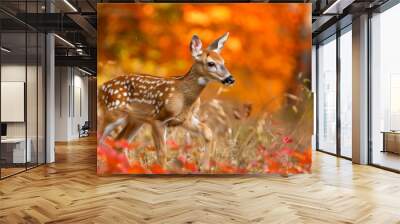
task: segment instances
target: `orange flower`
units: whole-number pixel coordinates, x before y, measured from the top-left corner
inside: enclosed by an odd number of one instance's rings
[[[273,159],[269,158],[265,160],[266,165],[264,169],[264,172],[267,173],[279,173],[281,170],[283,164],[282,164],[279,162]]]
[[[137,142],[134,142],[130,144],[129,143],[128,150],[134,150],[140,147],[141,143]]]
[[[130,168],[129,171],[130,174],[145,174],[146,172],[146,171],[143,167],[140,162],[136,161],[132,163]]]
[[[165,174],[168,172],[162,168],[159,164],[152,164],[150,168],[151,172],[151,173],[156,174]]]
[[[235,173],[236,169],[232,165],[223,163],[221,162],[222,163],[217,163],[217,165],[219,169],[222,173]]]

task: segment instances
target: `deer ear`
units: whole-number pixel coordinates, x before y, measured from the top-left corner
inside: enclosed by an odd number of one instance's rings
[[[199,58],[202,53],[202,43],[200,39],[197,35],[193,35],[192,39],[190,43],[190,50],[193,58],[195,59],[199,59]]]
[[[217,51],[215,52],[220,53],[223,47],[224,47],[224,43],[227,41],[229,34],[229,32],[227,32],[219,38],[214,41],[208,48],[208,50]]]

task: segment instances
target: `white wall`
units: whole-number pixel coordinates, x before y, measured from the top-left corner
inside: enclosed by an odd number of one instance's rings
[[[55,70],[55,141],[64,141],[68,140],[68,135],[69,129],[68,120],[69,114],[68,110],[69,106],[68,102],[69,98],[68,94],[69,90],[68,91],[70,80],[69,82],[70,78],[68,74],[69,68],[65,67],[56,67]]]
[[[56,76],[55,107],[55,141],[67,141],[79,138],[78,125],[83,125],[88,119],[88,78],[84,76],[85,75],[75,68],[69,67],[56,67]]]
[[[11,81],[26,82],[25,78],[26,72],[26,68],[28,73],[29,74],[36,74],[36,67],[32,66],[25,67],[25,65],[11,64],[6,64],[1,66],[1,81],[6,81],[10,82]],[[7,122],[7,133],[8,137],[25,137],[25,122]],[[36,88],[27,88],[27,106],[34,107],[36,108],[37,103],[36,100]],[[36,130],[36,123],[37,117],[36,113],[27,113],[28,122],[34,121],[35,125],[34,129]],[[36,86],[36,80],[29,79],[29,86]],[[28,125],[28,128],[33,127],[33,123],[32,125]],[[7,110],[7,108],[0,108],[3,110]],[[35,104],[30,104],[33,102]],[[28,132],[29,135],[29,129]]]
[[[44,150],[45,145],[44,140],[44,123],[45,125],[44,116],[44,100],[43,77],[42,68],[28,65],[27,67],[23,64],[3,64],[1,67],[1,81],[9,82],[13,82],[17,81],[26,83],[26,108],[22,108],[22,110],[26,110],[27,120],[23,122],[7,122],[7,138],[25,138],[25,134],[29,140],[30,139],[33,162],[36,162],[37,154],[38,151],[39,155],[38,157],[40,164],[44,162]],[[11,108],[1,108],[1,110],[8,110]],[[6,95],[1,97],[7,97]],[[27,80],[25,80],[27,76]]]

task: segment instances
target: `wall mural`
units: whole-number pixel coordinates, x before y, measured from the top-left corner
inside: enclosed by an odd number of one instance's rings
[[[113,4],[98,4],[98,123],[97,174],[250,174],[268,173],[289,174],[310,172],[311,163],[312,107],[313,98],[310,90],[311,56],[311,4],[267,4],[263,3],[215,4]]]

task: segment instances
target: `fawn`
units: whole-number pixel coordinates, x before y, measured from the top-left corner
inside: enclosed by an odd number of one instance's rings
[[[105,83],[99,87],[98,94],[98,114],[100,118],[99,125],[99,133],[103,133],[99,140],[99,144],[102,144],[105,138],[111,134],[118,126],[123,128],[116,134],[115,139],[125,139],[131,142],[140,128],[146,123],[151,125],[152,131],[152,135],[157,152],[158,158],[163,167],[166,163],[166,133],[167,127],[174,126],[181,126],[192,132],[200,134],[207,142],[211,141],[212,133],[205,123],[199,120],[197,116],[200,104],[200,100],[199,96],[208,83],[213,80],[219,81],[223,84],[228,86],[234,83],[233,77],[224,65],[224,61],[220,54],[225,42],[227,41],[229,33],[226,33],[216,40],[206,49],[202,49],[202,43],[197,34],[193,36],[190,43],[190,51],[194,62],[187,74],[182,76],[164,78],[149,75],[139,74],[120,76]],[[208,163],[208,150],[205,151],[203,158],[204,163]]]

